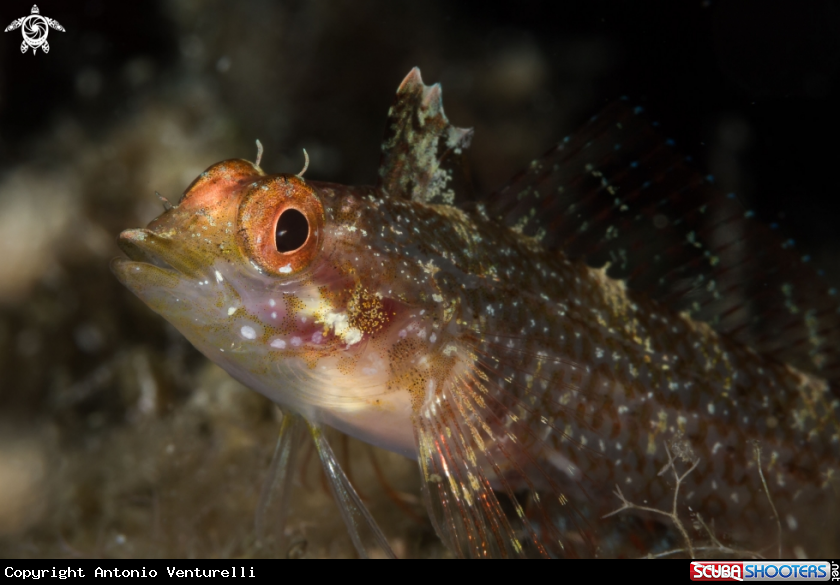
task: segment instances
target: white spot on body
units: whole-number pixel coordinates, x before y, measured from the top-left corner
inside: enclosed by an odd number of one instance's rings
[[[343,340],[349,345],[357,344],[361,340],[363,336],[362,332],[358,329],[354,328],[350,328],[348,332],[343,336]]]
[[[256,338],[256,333],[253,327],[245,325],[241,327],[240,332],[243,338],[247,339],[252,340]]]
[[[271,341],[270,346],[279,349],[285,349],[286,345],[286,342],[282,339],[275,339]]]
[[[230,316],[234,314],[237,310],[237,308],[235,307],[230,307],[227,312],[228,316]]]
[[[361,331],[354,327],[350,326],[346,313],[340,313],[329,313],[325,315],[323,321],[328,327],[332,327],[336,335],[349,345],[360,342],[363,336]]]

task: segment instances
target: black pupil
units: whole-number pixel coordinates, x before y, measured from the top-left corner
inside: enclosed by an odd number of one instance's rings
[[[288,209],[282,213],[277,223],[275,239],[277,250],[282,253],[295,251],[304,245],[309,235],[309,225],[307,219],[300,211],[293,209]]]

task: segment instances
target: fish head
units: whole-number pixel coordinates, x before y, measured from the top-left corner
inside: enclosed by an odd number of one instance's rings
[[[390,449],[412,456],[411,396],[394,380],[400,373],[394,363],[394,347],[406,348],[405,337],[414,335],[411,354],[429,342],[426,324],[436,320],[433,296],[421,282],[421,268],[413,286],[395,277],[395,263],[381,261],[397,248],[391,238],[373,238],[385,220],[378,209],[362,191],[324,183],[309,182],[295,175],[267,174],[249,161],[235,160],[215,164],[193,181],[178,205],[170,208],[143,229],[125,230],[118,243],[128,257],[115,259],[111,266],[118,279],[151,308],[173,324],[198,349],[240,381],[284,407]]]

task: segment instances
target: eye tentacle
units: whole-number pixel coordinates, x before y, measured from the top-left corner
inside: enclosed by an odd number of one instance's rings
[[[255,166],[258,168],[260,167],[260,163],[264,152],[264,148],[259,139],[257,139],[256,142],[257,150],[257,154],[255,162]]]
[[[303,179],[303,176],[307,170],[309,165],[309,160],[310,162],[309,156],[305,148],[303,148],[303,152],[305,160],[304,166],[302,170],[296,175],[298,178]]]

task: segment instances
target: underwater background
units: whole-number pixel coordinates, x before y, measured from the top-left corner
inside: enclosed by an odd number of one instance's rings
[[[356,554],[312,454],[293,495],[285,532],[255,541],[254,513],[274,446],[280,416],[270,402],[233,381],[117,282],[108,269],[120,230],[144,225],[162,211],[155,190],[174,202],[201,170],[225,158],[256,158],[256,138],[266,147],[262,166],[269,172],[299,172],[305,146],[312,160],[306,178],[354,184],[374,183],[386,114],[400,80],[416,65],[427,83],[441,82],[447,115],[456,126],[476,128],[468,160],[477,198],[501,186],[514,174],[613,100],[627,95],[704,171],[766,221],[778,222],[835,286],[840,283],[840,208],[837,204],[840,160],[840,2],[829,0],[656,1],[490,2],[330,0],[237,2],[174,0],[129,4],[92,1],[39,3],[41,14],[58,20],[66,32],[49,31],[50,53],[21,53],[19,29],[0,36],[0,557],[352,557]],[[334,447],[399,557],[446,556],[419,500],[419,478],[415,463],[354,441],[333,440]],[[32,5],[15,0],[0,7],[0,25],[29,14]]]

